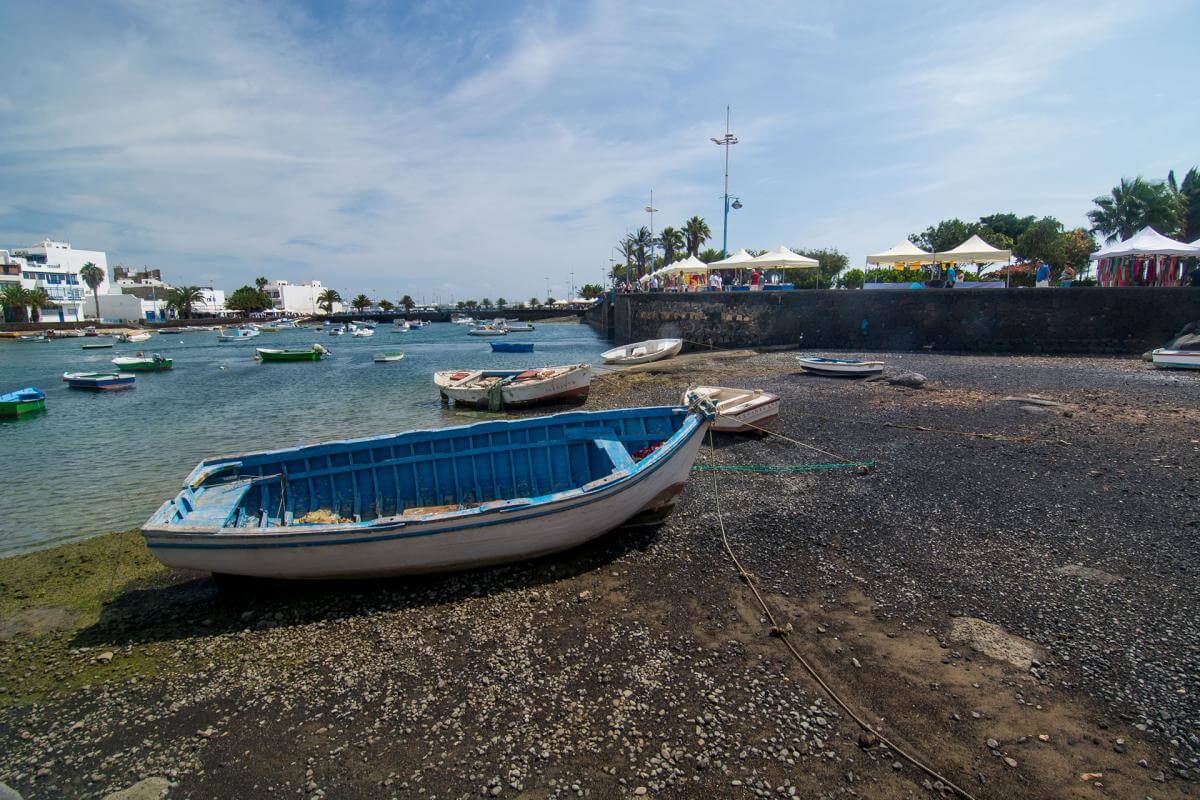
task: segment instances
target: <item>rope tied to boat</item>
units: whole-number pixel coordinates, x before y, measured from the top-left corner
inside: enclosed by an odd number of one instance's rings
[[[749,588],[770,625],[769,635],[782,643],[792,656],[835,704],[840,708],[860,727],[905,760],[934,780],[939,781],[949,789],[967,800],[975,800],[974,796],[898,745],[856,713],[828,683],[790,641],[790,634],[794,631],[791,623],[780,624],[775,614],[759,590],[756,577],[745,568],[734,552],[728,538],[720,503],[719,470],[713,469],[713,493],[716,515],[724,548],[738,573],[739,579]],[[712,428],[708,431],[710,459],[715,463],[716,453]]]

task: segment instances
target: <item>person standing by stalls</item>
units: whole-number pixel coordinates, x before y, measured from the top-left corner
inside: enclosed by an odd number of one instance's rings
[[[951,289],[955,287],[957,275],[955,266],[952,263],[947,269],[945,277],[945,287]]]
[[[1043,262],[1038,267],[1035,278],[1036,287],[1041,288],[1048,288],[1050,285],[1050,266]]]
[[[752,269],[750,276],[750,291],[757,291],[761,289],[761,276],[757,269]]]
[[[1072,266],[1066,266],[1060,276],[1060,286],[1065,287],[1070,287],[1078,275]]]

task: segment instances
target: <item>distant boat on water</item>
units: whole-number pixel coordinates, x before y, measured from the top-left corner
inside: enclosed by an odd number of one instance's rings
[[[112,359],[111,363],[119,369],[132,372],[137,371],[165,371],[173,368],[173,360],[162,356],[156,353],[151,356],[140,354],[133,356],[123,356]]]
[[[151,338],[151,334],[148,332],[136,332],[132,333],[122,333],[117,335],[117,341],[125,343],[138,343],[147,341]]]
[[[458,570],[527,559],[573,548],[636,519],[660,519],[671,511],[687,480],[712,414],[671,406],[571,413],[410,432],[207,460],[196,466],[177,495],[163,504],[141,528],[150,551],[168,567],[265,578],[300,579],[358,578]],[[474,481],[429,480],[433,475],[473,475]]]
[[[63,379],[70,388],[101,391],[125,389],[134,387],[136,376],[130,373],[110,372],[69,372],[63,374]]]
[[[257,357],[264,363],[281,362],[306,362],[318,361],[329,354],[329,350],[319,344],[314,344],[311,348],[303,349],[290,349],[256,348]]]
[[[27,387],[15,391],[0,395],[0,418],[17,418],[21,416],[43,410],[45,406],[45,394],[35,387]]]
[[[260,331],[257,327],[249,326],[234,328],[226,328],[218,329],[218,341],[222,342],[245,341],[256,337],[260,335]]]
[[[386,353],[376,354],[373,358],[374,363],[385,363],[396,362],[404,359],[405,355],[403,352],[390,352]]]
[[[491,349],[495,352],[533,352],[534,348],[534,343],[498,342],[490,342]]]

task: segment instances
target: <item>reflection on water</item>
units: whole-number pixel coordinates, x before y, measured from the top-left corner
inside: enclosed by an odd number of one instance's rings
[[[17,421],[0,421],[0,557],[67,539],[136,526],[180,487],[182,480],[199,460],[218,455],[476,421],[477,417],[448,410],[441,404],[431,378],[436,369],[492,367],[509,368],[598,361],[605,343],[585,325],[537,325],[535,332],[509,334],[510,341],[535,341],[535,353],[492,353],[488,341],[467,336],[463,326],[436,324],[417,331],[396,334],[383,324],[371,338],[335,337],[311,329],[266,333],[247,342],[217,343],[215,332],[156,335],[150,341],[102,350],[81,350],[81,344],[95,339],[68,339],[36,344],[0,339],[0,393],[32,385],[46,392],[46,411]],[[61,379],[62,372],[107,369],[113,357],[140,351],[161,353],[174,359],[175,369],[162,373],[139,373],[135,389],[95,393],[68,389]],[[333,355],[319,362],[261,364],[253,359],[254,346],[306,347],[315,341],[329,348]],[[398,349],[407,353],[403,361],[375,365],[371,358],[375,352]]]

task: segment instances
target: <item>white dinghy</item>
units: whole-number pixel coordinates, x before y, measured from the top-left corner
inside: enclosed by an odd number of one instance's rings
[[[1159,348],[1152,351],[1152,362],[1157,368],[1176,369],[1200,369],[1200,350],[1182,350],[1163,348]]]
[[[710,386],[694,386],[683,392],[682,399],[685,405],[700,399],[710,401],[715,407],[717,415],[712,425],[712,430],[720,432],[753,432],[767,425],[778,416],[780,407],[780,396],[757,389],[746,389]]]
[[[457,404],[497,410],[507,407],[517,407],[574,400],[585,400],[590,391],[591,367],[587,364],[569,365],[526,370],[464,370],[435,372],[434,379],[443,399],[452,400]]]
[[[863,377],[880,374],[885,366],[884,362],[821,357],[817,356],[797,356],[798,361],[806,372],[827,376],[842,377]]]
[[[673,357],[682,350],[683,339],[660,339],[648,340],[627,345],[606,351],[602,355],[604,362],[609,364],[628,365],[642,364]]]

